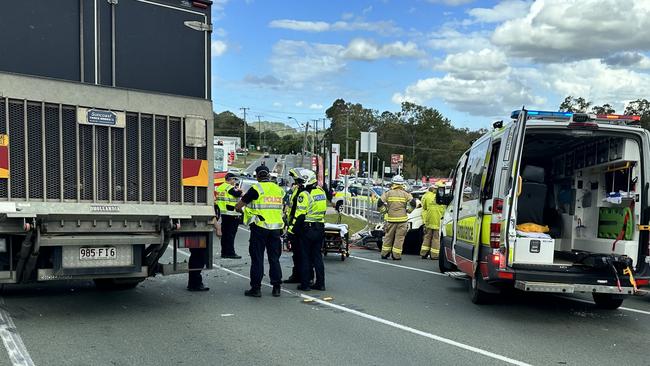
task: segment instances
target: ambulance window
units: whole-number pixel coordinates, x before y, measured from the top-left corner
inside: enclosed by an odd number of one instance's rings
[[[482,199],[489,199],[493,198],[493,190],[497,158],[499,153],[500,145],[500,140],[492,146],[492,150],[490,155],[490,159],[488,167],[486,181],[483,192]]]
[[[471,150],[467,161],[465,179],[462,188],[462,192],[463,202],[475,200],[479,199],[481,182],[487,151],[490,145],[490,140],[486,140]]]

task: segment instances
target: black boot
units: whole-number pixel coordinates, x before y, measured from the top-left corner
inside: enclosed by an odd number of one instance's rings
[[[281,293],[281,286],[279,285],[275,285],[273,286],[272,295],[274,297],[280,297]]]
[[[259,288],[255,289],[256,288],[252,288],[250,289],[245,291],[245,296],[254,297],[261,297],[261,292]]]
[[[288,279],[283,281],[283,283],[301,283],[300,278],[297,276],[293,274],[288,278]]]

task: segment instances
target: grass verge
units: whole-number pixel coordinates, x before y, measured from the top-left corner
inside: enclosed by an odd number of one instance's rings
[[[360,231],[366,227],[366,221],[356,218],[344,215],[341,215],[341,223],[348,225],[350,236]],[[338,214],[329,214],[325,216],[325,221],[328,223],[337,223],[338,218]]]
[[[243,169],[247,168],[250,164],[253,161],[257,159],[261,156],[262,156],[262,153],[252,152],[250,152],[246,158],[246,163],[244,163],[244,157],[242,156],[238,156],[237,159],[230,167],[236,168]]]

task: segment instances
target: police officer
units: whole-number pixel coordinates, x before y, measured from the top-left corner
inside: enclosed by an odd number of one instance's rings
[[[443,183],[439,182],[435,185],[431,185],[428,191],[423,195],[421,200],[422,204],[422,219],[425,227],[424,230],[424,234],[420,252],[422,259],[427,259],[430,255],[431,259],[438,259],[440,252],[440,221],[445,209],[445,206],[436,203],[436,189],[440,187],[444,187]]]
[[[322,256],[322,245],[324,237],[324,218],[327,207],[327,200],[325,192],[317,185],[317,179],[315,174],[312,170],[303,169],[301,172],[305,185],[305,189],[298,195],[295,226],[301,228],[299,231],[302,258],[301,269],[301,283],[297,288],[302,291],[308,291],[312,289],[323,291],[325,290],[325,283],[324,266]],[[315,269],[315,280],[314,284],[310,286],[310,273]]]
[[[285,193],[277,184],[270,181],[270,173],[268,167],[262,165],[256,168],[256,176],[258,183],[254,184],[242,197],[236,206],[236,211],[244,213],[244,222],[250,226],[249,253],[251,257],[250,282],[251,289],[245,291],[245,296],[261,297],[261,283],[264,273],[264,253],[266,249],[269,265],[269,273],[270,281],[273,287],[272,293],[273,297],[279,297],[281,293],[282,274],[279,260],[282,250],[281,237],[284,226],[282,214],[282,204]]]
[[[217,219],[221,218],[222,222],[221,253],[222,258],[240,259],[241,257],[235,251],[234,243],[240,220],[241,214],[235,211],[235,206],[242,193],[235,185],[236,179],[235,175],[231,173],[227,173],[225,177],[225,182],[217,187],[215,194],[215,203]]]
[[[188,263],[188,267],[189,271],[188,276],[188,282],[187,291],[208,291],[210,287],[207,287],[203,284],[201,272],[205,266],[207,262],[207,248],[190,248],[190,257]]]
[[[404,180],[402,176],[397,175],[392,178],[392,185],[390,190],[383,193],[378,204],[381,210],[385,212],[384,234],[381,255],[381,259],[387,259],[391,253],[394,260],[401,260],[402,249],[405,237],[408,230],[408,211],[410,202],[410,209],[416,206],[412,196],[404,190]]]
[[[292,190],[287,208],[286,216],[287,228],[287,239],[290,243],[292,254],[293,265],[292,273],[288,279],[283,282],[285,283],[300,283],[301,261],[301,247],[299,238],[294,231],[294,226],[295,222],[298,196],[304,189],[304,181],[300,172],[303,168],[291,168],[288,175],[293,179]]]

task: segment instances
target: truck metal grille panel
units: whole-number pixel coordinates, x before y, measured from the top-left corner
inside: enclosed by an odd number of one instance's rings
[[[157,116],[155,122],[155,139],[156,151],[155,162],[156,196],[156,201],[163,202],[167,201],[168,195],[167,189],[168,185],[168,176],[169,176],[167,160],[168,155],[167,144],[167,134],[168,130],[167,125],[167,118],[163,117]]]
[[[109,143],[109,127],[101,126],[97,126],[95,131],[96,135],[96,147],[95,151],[96,155],[97,173],[97,200],[104,201],[108,201],[109,199],[110,170],[109,159],[110,152]]]
[[[77,160],[77,131],[76,112],[74,107],[64,106],[61,111],[62,117],[62,124],[61,128],[63,132],[62,136],[63,162],[63,187],[65,200],[77,200],[78,183]]]
[[[112,181],[113,192],[112,199],[116,201],[123,201],[125,189],[124,182],[124,176],[125,172],[124,165],[124,129],[111,129],[112,164],[112,175],[113,183]]]
[[[127,158],[127,201],[132,201],[139,202],[139,173],[138,169],[139,163],[139,155],[138,148],[139,144],[138,127],[138,118],[137,114],[127,114],[126,121],[126,130]]]
[[[154,188],[153,183],[155,175],[153,168],[153,121],[151,115],[142,115],[140,124],[141,132],[141,157],[142,201],[153,202],[153,194]]]
[[[8,110],[6,104],[8,100],[4,98],[0,98],[0,134],[6,134],[7,128],[7,117],[6,115]],[[8,179],[0,179],[0,198],[4,198],[8,197]]]
[[[21,101],[10,100],[9,105],[9,131],[10,167],[11,197],[15,199],[22,199],[26,198],[26,185],[25,142],[25,112],[24,114],[25,104]]]
[[[43,199],[43,154],[42,141],[43,137],[42,120],[42,111],[41,104],[30,103],[27,104],[27,126],[28,148],[28,159],[27,164],[28,168],[29,190],[29,197],[32,199]]]
[[[45,105],[45,143],[46,169],[47,173],[45,177],[46,183],[47,199],[59,199],[61,196],[61,177],[60,160],[61,144],[60,140],[61,136],[59,128],[61,124],[59,116],[59,105]]]
[[[0,200],[18,200],[90,202],[123,202],[127,203],[154,202],[160,204],[207,203],[207,187],[182,187],[182,158],[207,159],[208,148],[184,148],[183,118],[169,116],[141,114],[134,112],[126,112],[126,128],[77,123],[77,106],[4,98],[0,97],[0,134],[9,134],[9,179],[0,179]]]
[[[170,150],[170,201],[176,203],[181,202],[181,185],[182,181],[181,162],[181,149],[175,148]],[[181,120],[177,118],[170,118],[170,126],[169,130],[170,134],[169,138],[170,140],[170,147],[179,147],[182,143],[181,134],[182,136],[181,124]]]
[[[206,187],[197,187],[197,202],[200,203],[207,203],[207,193],[208,191]],[[196,158],[199,159],[203,159],[203,160],[207,159],[207,148],[196,148]]]

